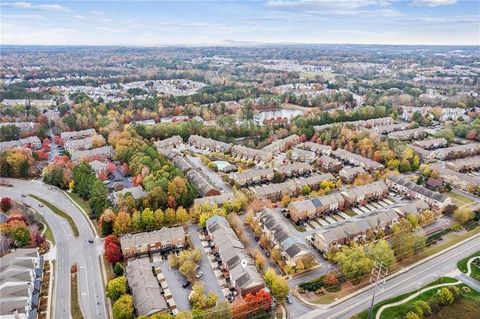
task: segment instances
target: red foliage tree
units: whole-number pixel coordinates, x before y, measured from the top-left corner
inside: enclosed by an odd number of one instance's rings
[[[108,235],[105,239],[104,243],[104,247],[106,248],[108,244],[112,244],[112,243],[118,246],[120,246],[120,243],[118,237],[114,235]]]
[[[232,317],[235,319],[243,319],[250,318],[260,311],[270,311],[272,303],[272,299],[269,293],[262,289],[255,294],[248,294],[241,300],[236,301],[232,306]]]
[[[25,216],[18,214],[14,214],[16,215],[10,215],[6,221],[7,224],[12,222],[14,221],[21,222],[26,225],[28,226],[29,224],[27,218]]]
[[[3,197],[0,202],[0,208],[2,212],[7,212],[12,206],[12,202],[11,198],[7,197]]]
[[[48,160],[48,153],[47,153],[42,149],[43,150],[39,150],[35,151],[35,153],[38,159],[39,160],[41,161]]]
[[[112,264],[116,263],[122,260],[123,257],[120,246],[115,244],[116,243],[109,243],[105,245],[105,250],[104,254],[108,262]]]
[[[110,162],[107,165],[107,171],[111,174],[113,174],[116,170],[116,165],[114,163]]]

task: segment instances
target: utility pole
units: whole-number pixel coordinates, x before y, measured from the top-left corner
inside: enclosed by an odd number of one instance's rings
[[[371,319],[372,314],[377,290],[379,292],[383,291],[385,282],[385,278],[388,272],[388,269],[384,266],[383,262],[379,260],[375,260],[374,265],[374,267],[371,272],[370,283],[374,285],[373,294],[371,304],[368,315],[368,319]]]

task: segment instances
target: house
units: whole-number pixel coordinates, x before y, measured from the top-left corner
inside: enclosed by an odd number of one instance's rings
[[[4,126],[15,126],[19,128],[21,132],[29,132],[35,130],[39,125],[39,124],[32,122],[4,122],[0,123],[0,128]]]
[[[461,158],[476,155],[480,155],[480,143],[467,143],[469,144],[451,146],[449,147],[438,149],[434,151],[434,157],[439,160],[448,160]]]
[[[318,164],[319,163],[322,170],[335,173],[339,171],[342,167],[342,163],[338,160],[326,155],[322,155],[318,160]]]
[[[77,163],[83,160],[90,159],[99,159],[97,158],[104,159],[109,159],[113,158],[114,154],[114,150],[112,146],[104,146],[102,147],[85,150],[77,150],[73,152],[71,152],[71,158],[73,162]]]
[[[448,141],[444,138],[431,138],[433,139],[428,139],[414,142],[413,145],[424,149],[429,150],[440,148],[448,146]]]
[[[408,198],[414,198],[421,199],[427,203],[430,207],[432,209],[439,212],[443,212],[447,206],[451,205],[453,201],[449,197],[439,193],[430,190],[409,180],[405,177],[392,175],[388,177],[385,181],[386,185],[392,190],[401,194]]]
[[[290,218],[295,222],[303,220],[312,219],[320,216],[327,213],[332,212],[343,209],[345,201],[341,193],[333,193],[328,195],[296,202],[289,203],[288,209],[290,214]]]
[[[165,313],[170,312],[168,306],[164,297],[161,293],[160,286],[152,271],[152,266],[148,258],[129,260],[126,269],[126,276],[132,295],[137,315],[142,316],[150,316],[154,314]]]
[[[242,187],[244,186],[256,184],[267,183],[273,181],[274,175],[274,170],[269,168],[264,169],[252,169],[241,172],[234,172],[229,175],[230,180],[234,181],[238,185]]]
[[[211,196],[200,198],[198,198],[194,200],[194,204],[203,205],[207,204],[212,205],[216,205],[220,206],[224,204],[225,203],[233,201],[235,197],[233,192],[227,192],[219,195]]]
[[[307,163],[301,162],[295,162],[295,163],[278,166],[274,168],[274,171],[281,174],[285,177],[289,177],[302,175],[309,174],[312,170],[313,172],[313,167]]]
[[[404,122],[396,124],[381,126],[376,126],[370,130],[378,134],[383,135],[391,133],[396,131],[400,131],[409,129],[412,125],[411,123]]]
[[[450,161],[445,164],[446,167],[455,171],[460,172],[474,171],[479,169],[480,167],[480,156],[471,156],[473,157],[469,157],[461,159]]]
[[[275,214],[273,210],[266,208],[257,215],[256,219],[261,226],[264,234],[270,239],[274,246],[274,248],[279,248],[282,252],[282,257],[289,266],[295,267],[297,263],[307,256],[313,257],[305,245],[301,243],[297,243],[295,239],[289,234],[287,229],[282,222],[277,221],[274,215]]]
[[[348,206],[352,206],[361,205],[371,200],[378,200],[383,198],[388,195],[388,188],[386,184],[382,181],[377,181],[372,183],[364,185],[351,188],[341,192],[341,193],[345,200],[345,202]]]
[[[278,140],[273,141],[271,144],[264,147],[261,149],[265,152],[275,154],[283,152],[300,142],[300,138],[298,135],[294,134],[285,138]]]
[[[430,163],[435,161],[435,151],[429,151],[411,144],[409,146],[413,151],[419,155],[420,155],[421,160],[425,163]]]
[[[202,197],[221,195],[221,191],[210,182],[201,172],[196,169],[191,169],[186,172],[186,175],[188,179],[197,189],[199,193]]]
[[[345,163],[348,163],[355,166],[359,166],[365,169],[365,170],[373,172],[384,168],[385,167],[381,164],[368,158],[362,156],[348,151],[343,149],[338,149],[332,152],[332,156],[339,159]]]
[[[308,186],[313,190],[318,190],[320,187],[320,183],[326,180],[328,180],[334,182],[335,180],[334,176],[330,173],[327,173],[323,174],[315,174],[307,177],[303,177],[295,179],[294,180],[294,181],[297,185],[297,190],[302,190],[304,186]]]
[[[415,129],[411,129],[400,131],[392,132],[388,134],[388,138],[404,141],[409,140],[415,140],[423,138],[426,136],[426,130],[423,128],[413,128]]]
[[[218,253],[222,261],[222,270],[227,273],[226,277],[232,288],[236,290],[239,295],[244,296],[250,293],[254,294],[260,290],[265,288],[265,283],[261,275],[251,259],[246,253],[246,250],[228,223],[225,217],[215,215],[206,220],[206,227],[209,237],[214,244],[214,251]],[[242,267],[242,261],[246,261],[246,265]]]
[[[321,156],[321,155],[325,155],[327,156],[331,154],[332,148],[329,146],[311,142],[306,142],[303,144],[303,148],[306,150],[311,151]]]
[[[89,162],[89,164],[96,174],[97,176],[103,172],[107,172],[107,170],[108,164],[97,160],[96,160]]]
[[[22,248],[14,251],[0,258],[0,318],[15,318],[24,319],[37,318],[37,308],[39,305],[39,301],[42,288],[43,268],[44,261],[42,256],[39,255],[37,248]]]
[[[136,200],[142,198],[147,195],[146,194],[146,193],[141,186],[135,186],[137,187],[125,188],[119,191],[114,192],[113,195],[113,202],[117,205],[119,201],[119,199],[124,197],[128,194],[129,194]]]
[[[333,249],[337,250],[343,245],[353,242],[364,242],[367,237],[367,232],[371,231],[374,233],[382,230],[386,230],[393,224],[398,221],[398,216],[395,212],[388,210],[384,210],[382,211],[376,211],[367,215],[363,215],[355,218],[348,219],[336,224],[328,226],[313,234],[312,239],[312,243],[320,252],[327,252]]]
[[[470,192],[480,186],[480,174],[474,174],[464,169],[463,163],[458,161],[463,161],[462,159],[453,162],[456,162],[453,166],[448,164],[454,163],[452,162],[439,162],[431,165],[431,170],[439,173],[440,177],[444,182],[449,183],[453,186],[461,189],[465,191]],[[472,163],[468,163],[469,161],[465,162],[470,167],[470,165],[479,165],[478,162]],[[460,172],[462,171],[466,173]]]
[[[191,135],[188,140],[189,144],[200,149],[202,149],[214,152],[225,153],[229,153],[233,145],[234,144],[228,143],[226,143],[197,135]]]
[[[284,195],[293,195],[297,193],[299,189],[297,184],[293,180],[289,180],[282,183],[278,183],[252,187],[249,189],[256,198],[265,199],[277,200],[281,199]]]
[[[404,204],[397,206],[393,206],[392,208],[399,216],[404,217],[410,214],[416,214],[429,208],[428,204],[424,201],[420,199],[418,199],[410,203]]]
[[[339,176],[343,182],[347,183],[351,183],[358,175],[364,174],[367,172],[361,167],[353,167],[347,166],[343,168],[339,171]]]
[[[135,257],[147,254],[162,252],[167,252],[176,249],[183,249],[185,246],[185,238],[186,234],[182,226],[168,228],[166,227],[154,231],[131,234],[127,234],[121,237],[120,236],[120,241],[123,257],[128,258]]]
[[[236,145],[231,148],[231,155],[237,158],[249,161],[260,162],[266,163],[271,161],[273,157],[273,153],[267,151],[254,149],[247,147],[239,145]]]
[[[0,149],[1,151],[5,151],[5,150],[17,147],[27,147],[33,149],[40,149],[42,146],[41,140],[36,136],[33,136],[22,139],[10,141],[0,142]]]
[[[64,147],[67,151],[71,153],[78,150],[82,150],[91,149],[93,146],[93,136],[89,136],[89,137],[78,139],[73,139],[65,141],[64,146]],[[100,137],[104,140],[102,136],[98,135]]]
[[[316,156],[315,152],[309,151],[296,147],[292,149],[291,155],[291,159],[295,161],[304,162],[311,164],[315,161],[317,156]]]
[[[159,140],[154,143],[158,150],[163,149],[167,149],[178,148],[183,142],[182,138],[180,136],[176,135],[175,135],[171,137],[163,140]]]
[[[96,135],[96,133],[95,129],[88,129],[79,131],[62,132],[60,137],[61,137],[62,140],[66,141],[74,139],[79,139],[89,137]]]

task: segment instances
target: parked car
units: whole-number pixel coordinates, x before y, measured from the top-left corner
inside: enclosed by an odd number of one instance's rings
[[[195,270],[196,271],[198,271],[200,269],[200,265],[196,265]]]
[[[287,296],[286,300],[288,304],[292,304],[293,302],[290,296],[291,295],[287,295]]]
[[[91,245],[92,243],[93,245],[94,241],[93,239],[89,239],[88,241]]]
[[[196,274],[196,278],[198,279],[201,278],[204,274],[202,271],[200,271]]]
[[[40,203],[37,205],[40,207],[44,207],[44,205]]]
[[[187,281],[183,283],[182,286],[183,288],[187,288],[190,284],[190,283],[191,282]]]
[[[21,194],[21,197],[27,197],[27,195],[25,194]]]
[[[270,257],[270,252],[269,251],[265,251],[265,255],[268,257]]]

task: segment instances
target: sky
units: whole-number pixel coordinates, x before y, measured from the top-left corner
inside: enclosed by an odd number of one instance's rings
[[[214,45],[260,43],[296,43],[401,44],[426,45],[480,45],[480,0],[283,0],[203,1],[199,0],[153,1],[85,1],[71,0],[18,2],[2,0],[0,4],[0,44],[40,45],[114,45],[137,46],[182,45]]]

